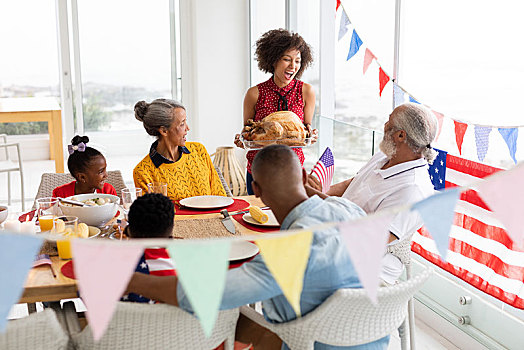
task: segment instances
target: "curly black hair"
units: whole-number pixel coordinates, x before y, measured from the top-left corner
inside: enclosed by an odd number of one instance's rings
[[[174,206],[172,201],[167,197],[158,193],[148,193],[136,199],[131,206],[128,215],[128,227],[127,232],[131,238],[166,238],[172,236],[174,221]]]
[[[76,135],[71,141],[72,146],[77,146],[78,144],[83,143],[86,145],[84,152],[76,150],[69,156],[67,164],[70,174],[77,180],[77,173],[85,172],[93,159],[99,156],[103,156],[99,151],[94,148],[86,146],[89,141],[89,139],[87,136],[82,136]]]
[[[313,60],[312,49],[299,34],[291,32],[285,29],[274,29],[263,34],[257,41],[255,55],[258,62],[258,66],[261,71],[274,74],[274,66],[289,49],[295,49],[301,52],[301,66],[295,77],[299,79],[304,71],[312,64]]]

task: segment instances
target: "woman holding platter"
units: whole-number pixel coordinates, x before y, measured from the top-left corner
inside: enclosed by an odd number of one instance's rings
[[[290,32],[284,29],[269,30],[257,40],[255,53],[260,71],[273,74],[271,78],[264,82],[252,87],[247,91],[244,99],[243,116],[244,126],[250,124],[250,119],[255,122],[259,122],[272,113],[280,111],[292,111],[302,121],[313,143],[319,138],[317,129],[312,130],[311,126],[315,107],[315,93],[311,85],[299,80],[303,72],[311,65],[313,60],[311,48],[299,34]],[[253,194],[251,186],[252,179],[251,172],[251,164],[257,152],[252,150],[247,152],[247,169],[246,182],[248,194]],[[304,155],[301,148],[294,148],[302,165],[304,161]],[[235,143],[239,148],[244,146],[238,133],[235,138]]]

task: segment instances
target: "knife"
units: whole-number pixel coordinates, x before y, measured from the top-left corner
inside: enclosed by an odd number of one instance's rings
[[[231,218],[227,210],[228,209],[223,209],[220,213],[225,217],[221,220],[224,226],[230,233],[235,234],[236,234],[235,226],[231,219]]]

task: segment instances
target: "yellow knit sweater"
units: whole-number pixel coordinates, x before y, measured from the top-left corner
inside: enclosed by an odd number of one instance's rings
[[[133,175],[135,186],[141,188],[147,193],[147,183],[162,182],[167,183],[168,191],[168,197],[173,200],[178,200],[193,196],[206,195],[215,195],[226,196],[226,193],[219,178],[217,173],[205,148],[202,144],[195,142],[186,142],[185,146],[191,152],[188,154],[183,153],[181,157],[178,161],[169,164],[165,163],[156,168],[148,154],[134,169]]]

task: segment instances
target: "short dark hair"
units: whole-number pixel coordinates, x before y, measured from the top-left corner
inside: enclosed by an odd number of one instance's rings
[[[128,216],[128,227],[127,232],[131,238],[162,238],[171,237],[174,223],[174,206],[172,201],[167,197],[158,193],[148,193],[136,199],[131,205]]]
[[[287,169],[295,160],[298,164],[298,158],[296,154],[289,146],[283,145],[273,144],[265,147],[261,150],[257,152],[252,164],[252,173],[255,173],[259,171],[259,169],[264,169],[269,166],[275,171],[279,171],[283,169]]]
[[[76,135],[71,141],[72,146],[77,146],[78,144],[83,143],[86,145],[85,150],[83,151],[76,150],[71,154],[69,155],[67,164],[70,174],[76,179],[78,173],[86,171],[90,164],[93,159],[99,156],[103,156],[99,151],[94,148],[86,146],[89,141],[89,139],[87,136],[82,136]]]
[[[304,71],[312,64],[313,60],[312,52],[311,48],[299,34],[291,32],[285,29],[274,29],[263,34],[257,41],[255,55],[258,62],[259,69],[264,72],[274,74],[274,64],[279,61],[286,51],[293,49],[300,51],[301,55],[301,66],[295,77],[299,79]]]

